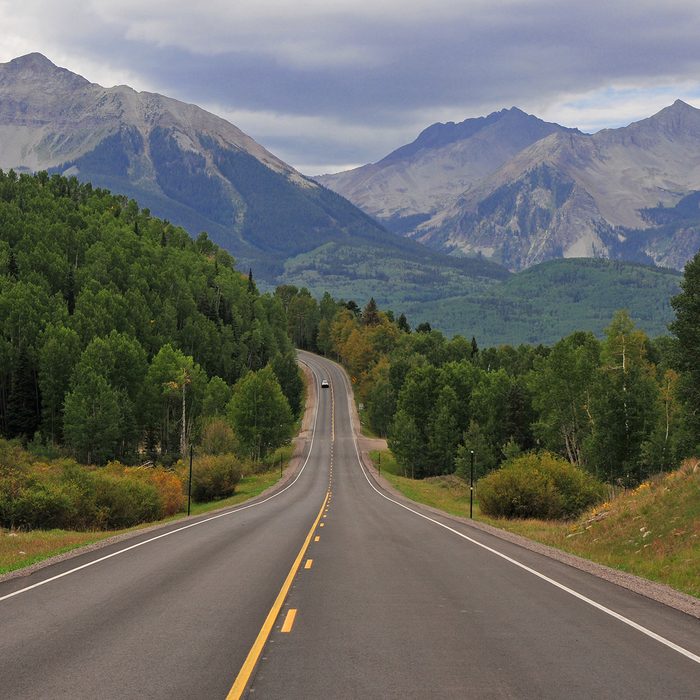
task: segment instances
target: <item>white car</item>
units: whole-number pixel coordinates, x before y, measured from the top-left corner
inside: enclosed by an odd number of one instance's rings
[[[329,383],[327,379],[323,379],[321,382],[321,387],[324,388],[329,388]]]

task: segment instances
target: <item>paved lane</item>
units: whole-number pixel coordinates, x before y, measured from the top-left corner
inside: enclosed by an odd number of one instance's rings
[[[323,359],[304,358],[332,381],[335,411],[332,495],[324,525],[309,549],[310,568],[300,571],[285,608],[297,611],[291,631],[281,632],[282,613],[249,692],[251,698],[655,698],[700,698],[700,663],[610,614],[615,613],[700,657],[700,621],[585,573],[444,517],[421,517],[378,493],[360,467],[352,435],[344,378],[339,370]]]
[[[319,391],[316,434],[307,464],[296,482],[282,493],[252,507],[237,507],[219,517],[203,516],[48,567],[32,575],[0,584],[0,698],[224,698],[231,686],[323,502],[328,489],[330,456],[331,403],[328,395]],[[13,593],[117,552],[122,553],[24,592]],[[153,540],[153,536],[172,531],[169,535]]]
[[[281,613],[271,621],[272,634],[252,661],[241,690],[250,698],[668,698],[700,698],[700,621],[626,590],[442,516],[436,516],[378,489],[359,463],[351,425],[347,381],[340,369],[326,360],[302,353],[317,379],[330,378],[331,389],[319,390],[317,429],[306,467],[292,487],[268,501],[212,518],[202,517],[184,531],[182,521],[159,532],[167,535],[151,542],[155,532],[48,568],[32,576],[0,584],[0,698],[225,698],[250,652],[276,599],[280,598]],[[140,546],[9,598],[14,592],[136,544]],[[306,539],[309,543],[287,597],[279,594]]]

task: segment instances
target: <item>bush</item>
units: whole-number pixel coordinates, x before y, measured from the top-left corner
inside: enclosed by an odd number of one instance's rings
[[[26,455],[17,454],[19,466],[7,466],[8,443],[0,446],[0,526],[12,528],[57,528],[75,530],[122,528],[160,519],[181,510],[185,501],[182,482],[175,473],[162,469],[126,468],[118,463],[112,463],[104,468],[86,468],[69,459],[59,460],[49,463],[26,463]]]
[[[192,498],[198,502],[206,502],[222,499],[233,495],[236,487],[242,476],[242,463],[233,453],[223,455],[204,455],[195,457],[193,464],[192,491]],[[178,473],[186,487],[189,465],[181,461],[177,466]]]
[[[104,520],[102,526],[107,529],[117,529],[124,528],[144,522],[157,520],[163,517],[163,507],[156,487],[144,480],[127,476],[119,476],[109,473],[101,473],[97,472],[97,496],[98,512],[103,514]]]
[[[527,454],[510,460],[500,469],[490,474],[478,482],[478,497],[481,510],[484,514],[495,517],[518,518],[571,519],[604,497],[605,486],[589,474],[551,453],[544,452]]]
[[[233,430],[229,424],[225,419],[218,417],[214,417],[206,423],[202,431],[201,446],[204,453],[212,455],[219,455],[234,452],[236,445],[235,436]]]

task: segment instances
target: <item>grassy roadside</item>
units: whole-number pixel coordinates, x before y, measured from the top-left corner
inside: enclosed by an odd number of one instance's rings
[[[97,531],[82,532],[57,530],[9,531],[0,527],[0,575],[35,563],[56,555],[124,533],[133,532],[149,527],[186,518],[185,512],[161,521],[145,523],[123,530]],[[221,508],[236,505],[257,496],[278,481],[280,477],[279,469],[243,476],[237,487],[235,494],[229,498],[207,503],[192,503],[191,515],[198,515]]]
[[[478,520],[581,557],[667,585],[700,598],[700,462],[689,460],[677,471],[657,477],[633,490],[627,491],[570,522],[551,521],[494,519],[482,515],[478,505],[478,490],[475,495],[474,518]],[[381,451],[381,473],[395,488],[409,498],[452,514],[467,517],[469,513],[469,485],[455,476],[439,477],[417,481],[404,477],[390,452]],[[369,453],[375,465],[379,463],[379,451]]]

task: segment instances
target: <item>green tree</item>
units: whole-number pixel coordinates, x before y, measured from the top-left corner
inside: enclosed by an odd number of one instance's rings
[[[79,460],[85,462],[102,464],[116,456],[122,428],[121,423],[120,394],[110,386],[106,378],[95,372],[89,370],[81,375],[76,385],[66,396],[64,416],[64,431],[66,443],[71,447]]]
[[[289,334],[295,347],[303,349],[311,349],[315,348],[319,319],[319,311],[317,302],[311,295],[306,288],[302,288],[296,296],[291,299],[287,312]]]
[[[232,395],[232,389],[221,377],[215,376],[208,381],[203,402],[202,413],[204,417],[217,416],[224,416],[226,412],[226,407]]]
[[[295,354],[291,351],[283,354],[278,352],[271,364],[272,369],[289,404],[293,416],[297,417],[301,414],[304,388],[304,384],[299,367],[297,363]]]
[[[657,421],[658,393],[653,367],[646,361],[646,337],[642,331],[637,330],[626,312],[617,312],[606,330],[606,337],[602,349],[602,364],[597,374],[596,383],[591,395],[590,408],[592,427],[584,448],[587,466],[608,481],[620,480],[626,483],[636,483],[642,477],[641,448],[651,433]]]
[[[362,314],[362,323],[366,326],[372,326],[376,325],[380,322],[380,318],[378,308],[376,302],[372,296],[364,308]]]
[[[283,444],[290,438],[293,427],[293,418],[291,410],[274,373],[270,365],[256,372],[250,372],[235,384],[231,400],[227,408],[227,414],[242,449],[254,460],[258,461],[271,451]]]
[[[471,452],[474,451],[474,477],[476,481],[498,466],[499,458],[488,437],[476,421],[472,420],[463,435],[462,442],[457,449],[455,459],[455,470],[458,476],[468,480],[470,475],[471,465]]]
[[[54,442],[61,439],[63,434],[63,409],[65,397],[69,389],[71,376],[80,355],[80,341],[76,331],[61,325],[49,324],[42,335],[39,356],[39,384],[42,400],[42,408],[43,432]]]
[[[374,432],[381,436],[387,436],[394,413],[396,409],[396,393],[388,377],[379,377],[376,381],[372,383],[367,396],[367,410],[370,426]]]
[[[448,385],[441,388],[438,396],[430,426],[428,438],[428,445],[431,457],[432,471],[435,474],[453,473],[455,466],[455,459],[457,447],[459,443],[461,435],[457,419],[459,401],[453,388]]]
[[[688,431],[688,442],[684,450],[686,454],[692,451],[700,450],[700,252],[685,266],[685,273],[681,286],[681,293],[672,299],[671,303],[676,313],[676,319],[670,324],[670,329],[677,339],[675,357],[677,368],[681,373],[678,390],[684,405],[684,410]]]
[[[388,433],[388,446],[396,458],[397,462],[402,468],[405,476],[416,477],[415,460],[416,456],[425,448],[419,436],[416,423],[413,417],[405,410],[399,409],[395,414]]]
[[[158,352],[149,365],[144,384],[144,402],[145,424],[151,435],[150,442],[160,447],[160,452],[168,458],[185,450],[195,421],[200,414],[207,384],[206,374],[190,357],[166,343]]]
[[[583,445],[591,426],[588,411],[591,393],[600,363],[600,344],[591,333],[574,333],[555,344],[548,356],[537,358],[534,369],[529,375],[528,382],[533,394],[533,404],[539,417],[533,428],[543,446],[564,456],[574,465],[583,466]]]

